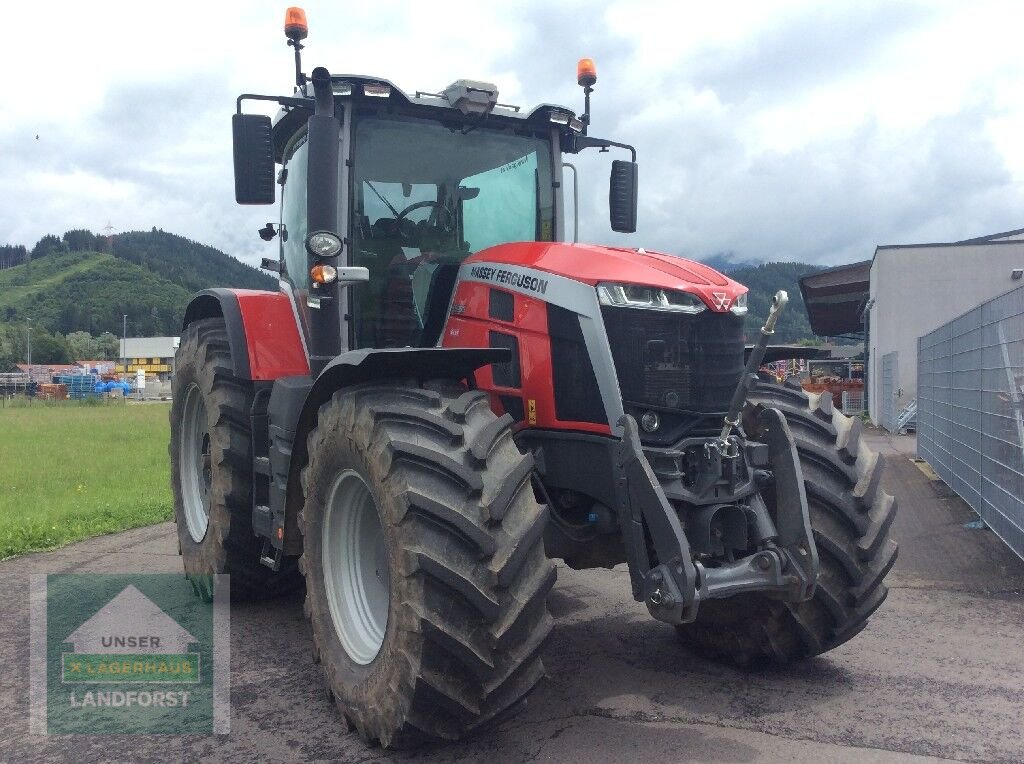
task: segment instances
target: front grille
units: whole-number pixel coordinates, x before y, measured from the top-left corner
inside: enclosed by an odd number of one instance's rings
[[[605,306],[602,311],[624,404],[661,410],[685,412],[697,415],[724,414],[743,372],[744,364],[743,318],[732,314],[718,314],[707,311],[695,315],[640,309]]]

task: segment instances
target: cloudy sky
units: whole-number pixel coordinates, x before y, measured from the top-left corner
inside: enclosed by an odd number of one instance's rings
[[[624,243],[694,257],[728,251],[741,260],[800,260],[833,265],[870,257],[875,244],[955,240],[1024,226],[1024,60],[1018,44],[1024,9],[1018,2],[616,2],[532,1],[306,2],[310,28],[304,66],[385,76],[408,91],[440,89],[458,77],[496,82],[503,103],[583,105],[575,79],[575,60],[590,55],[598,65],[592,134],[632,143],[638,148],[641,180],[639,231],[629,238],[612,234],[606,221],[608,154],[579,157],[583,187],[581,240]],[[92,2],[22,4],[10,18],[0,56],[0,242],[32,244],[43,234],[81,227],[99,231],[109,222],[118,230],[162,228],[218,247],[252,264],[269,251],[255,230],[274,215],[270,208],[242,208],[233,203],[229,122],[239,92],[287,93],[293,66],[282,32],[284,2],[118,3]]]

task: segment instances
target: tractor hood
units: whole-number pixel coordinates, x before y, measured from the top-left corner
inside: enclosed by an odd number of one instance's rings
[[[609,282],[647,286],[688,292],[696,295],[714,312],[727,312],[738,296],[748,291],[745,286],[698,262],[662,253],[634,249],[581,244],[538,242],[516,242],[487,248],[467,258],[466,263],[487,263],[512,265],[551,273],[595,286],[602,282]]]

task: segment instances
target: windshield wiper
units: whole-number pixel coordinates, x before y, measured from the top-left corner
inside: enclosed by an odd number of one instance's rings
[[[399,213],[397,209],[375,188],[371,182],[367,180],[366,183],[378,198],[384,203],[394,216],[396,220],[399,218]]]

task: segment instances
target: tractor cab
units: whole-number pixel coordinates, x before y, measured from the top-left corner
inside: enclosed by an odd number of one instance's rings
[[[454,83],[445,93],[484,93],[483,112],[462,114],[459,97],[417,95],[411,99],[392,85],[340,79],[333,85],[341,118],[342,142],[349,175],[341,194],[345,228],[351,242],[346,264],[367,269],[369,282],[350,292],[350,347],[430,347],[437,344],[461,262],[469,255],[496,244],[517,241],[552,241],[561,238],[559,130],[550,120],[547,106],[528,116],[494,104],[497,88],[485,83]],[[301,130],[290,138],[284,166],[306,161]],[[285,183],[284,216],[288,216],[289,188]],[[301,225],[301,210],[293,224]]]
[[[340,331],[331,353],[360,348],[432,347],[438,344],[460,264],[469,256],[491,246],[513,242],[558,242],[566,239],[562,153],[613,146],[631,150],[633,161],[614,161],[610,185],[612,228],[621,231],[636,230],[636,152],[628,145],[587,136],[590,91],[596,79],[592,62],[583,60],[578,79],[587,92],[587,111],[579,117],[569,108],[545,104],[528,111],[500,102],[495,84],[460,79],[441,91],[407,93],[385,79],[353,75],[330,75],[320,68],[309,78],[300,71],[297,57],[296,86],[292,97],[242,95],[234,118],[236,198],[242,204],[273,204],[275,182],[283,187],[279,225],[268,223],[261,233],[267,239],[280,232],[280,260],[263,264],[281,274],[282,287],[294,302],[307,336],[311,335],[311,312],[335,300]],[[317,280],[312,270],[320,264],[359,270],[361,286],[339,291]],[[308,239],[315,229],[335,235],[341,244],[334,260],[309,251]],[[245,100],[275,100],[283,107],[271,125],[268,117],[241,113]],[[319,97],[326,136],[321,145],[309,138]],[[311,215],[309,200],[324,207]],[[283,167],[274,178],[274,164]]]

